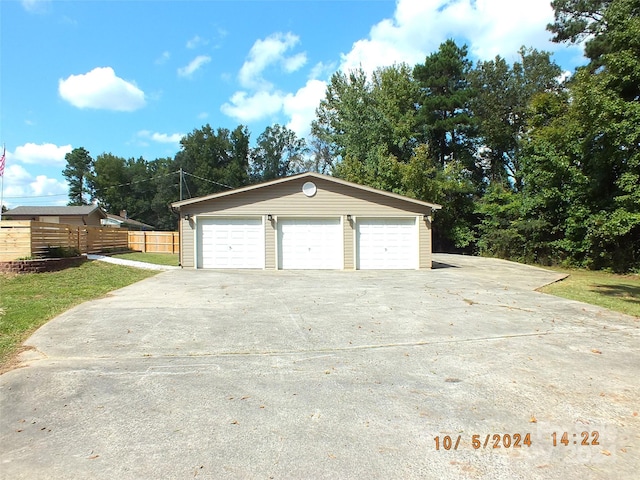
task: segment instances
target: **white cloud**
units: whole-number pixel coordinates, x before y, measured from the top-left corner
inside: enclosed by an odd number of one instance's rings
[[[35,180],[30,183],[29,185],[33,194],[38,196],[42,195],[46,195],[63,193],[67,193],[67,184],[56,179],[50,178],[44,175],[38,175]]]
[[[143,130],[137,133],[139,137],[149,139],[155,142],[160,143],[173,143],[177,144],[185,135],[181,133],[167,134],[165,133],[151,132],[147,130]]]
[[[193,59],[187,66],[179,68],[177,72],[179,76],[184,77],[191,77],[193,73],[199,69],[204,65],[211,61],[211,57],[204,55],[200,55]]]
[[[288,57],[284,54],[289,50],[296,46],[299,42],[299,37],[289,32],[285,34],[279,32],[271,35],[264,39],[259,39],[255,42],[250,51],[246,60],[241,68],[238,76],[242,87],[255,89],[268,90],[272,88],[271,84],[264,79],[262,74],[267,67],[279,63],[287,73],[291,73],[302,67],[306,62],[306,53],[301,53]]]
[[[284,93],[280,91],[272,92],[260,91],[251,95],[243,91],[234,93],[229,102],[222,105],[221,110],[224,114],[241,122],[259,121],[283,113],[290,118],[286,127],[291,129],[300,137],[306,137],[310,131],[311,122],[315,117],[315,110],[324,96],[326,89],[326,83],[319,80],[311,79],[295,93]]]
[[[342,55],[340,69],[345,71],[362,66],[365,71],[370,72],[376,68],[402,62],[412,65],[422,62],[428,54],[436,51],[441,43],[448,38],[460,39],[457,44],[467,43],[471,48],[470,54],[475,59],[487,60],[499,55],[509,59],[514,57],[521,45],[546,50],[555,50],[561,47],[549,41],[550,35],[546,30],[546,25],[553,20],[553,11],[548,0],[534,0],[527,2],[519,2],[511,0],[398,0],[393,18],[383,20],[371,28],[368,38],[355,42],[349,52]]]
[[[194,49],[201,46],[205,46],[209,43],[208,40],[201,38],[201,37],[197,35],[187,41],[186,46],[189,49]]]
[[[285,97],[283,107],[284,113],[289,116],[290,120],[286,126],[295,132],[298,137],[307,137],[310,132],[311,123],[315,118],[315,111],[325,94],[327,84],[322,81],[313,79],[308,81],[306,85],[298,90],[295,94],[289,94]]]
[[[119,111],[134,111],[145,106],[145,93],[134,84],[126,81],[116,76],[114,70],[110,67],[98,67],[85,74],[73,75],[64,80],[59,79],[59,93],[62,98],[78,108],[89,108]]]
[[[49,11],[51,3],[51,0],[22,0],[21,2],[23,7],[27,12],[32,13],[45,13]]]
[[[20,183],[27,181],[31,181],[32,177],[22,165],[16,164],[10,164],[7,162],[5,173],[6,180],[9,181]],[[8,197],[12,195],[12,191],[5,184],[5,193]]]
[[[170,59],[171,55],[169,51],[164,51],[158,59],[156,59],[155,63],[159,65],[165,64],[169,59]]]
[[[159,133],[155,132],[151,138],[155,141],[161,143],[179,143],[184,136],[184,134],[177,133],[168,135],[169,134]]]
[[[315,79],[324,78],[329,79],[331,75],[335,72],[336,68],[336,63],[324,64],[323,62],[319,62],[312,68],[309,74],[309,79]]]
[[[224,114],[237,120],[243,122],[249,122],[263,119],[278,113],[282,108],[285,95],[280,92],[271,93],[264,91],[260,91],[250,96],[244,91],[234,93],[229,102],[222,105],[221,110]]]
[[[299,43],[299,37],[291,33],[283,33],[277,32],[263,39],[256,40],[238,74],[240,84],[250,91],[236,91],[227,102],[221,106],[221,111],[226,115],[242,122],[248,122],[261,120],[280,113],[286,108],[285,104],[290,105],[289,110],[296,113],[301,112],[303,107],[295,108],[289,99],[295,95],[273,90],[274,86],[264,78],[263,73],[269,66],[278,65],[285,73],[292,73],[303,67],[308,60],[305,52],[288,55],[286,53]],[[296,120],[296,125],[303,120]]]
[[[68,189],[66,182],[43,175],[39,175],[34,178],[23,166],[14,163],[8,164],[5,171],[4,184],[4,203],[9,209],[21,205],[50,205],[55,204],[64,205],[67,203]]]
[[[50,143],[43,144],[28,143],[17,147],[11,156],[7,151],[7,161],[14,160],[27,164],[35,164],[43,166],[50,165],[56,166],[65,164],[65,155],[73,150],[71,145],[58,146]]]
[[[299,53],[295,55],[284,59],[283,60],[283,66],[284,70],[288,73],[292,73],[298,70],[307,63],[307,58],[305,53]]]

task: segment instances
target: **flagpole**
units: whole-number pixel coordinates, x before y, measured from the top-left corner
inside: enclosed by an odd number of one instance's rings
[[[4,174],[4,169],[6,161],[6,149],[4,144],[3,142],[2,167],[2,174],[0,177],[0,221],[2,221],[3,197]]]
[[[1,178],[0,176],[0,221],[2,221],[3,199],[3,191],[4,177],[4,173]]]

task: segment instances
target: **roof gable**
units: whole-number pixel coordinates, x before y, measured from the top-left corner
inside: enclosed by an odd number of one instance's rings
[[[205,196],[175,202],[170,205],[174,208],[178,208],[220,198],[226,197],[257,189],[264,188],[306,178],[311,179],[319,179],[350,187],[359,190],[390,198],[401,200],[421,206],[425,206],[434,210],[441,209],[440,205],[414,199],[401,195],[350,182],[335,177],[312,172],[308,172],[281,178],[266,182],[217,193]]]

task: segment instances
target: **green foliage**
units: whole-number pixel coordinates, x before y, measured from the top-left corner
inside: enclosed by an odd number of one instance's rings
[[[187,198],[206,195],[230,188],[239,187],[248,184],[249,140],[249,133],[246,127],[241,125],[232,131],[222,128],[215,130],[208,124],[186,135],[181,141],[181,150],[176,154],[173,169],[181,168],[190,174],[186,181]]]
[[[474,230],[474,226],[477,222],[474,205],[477,197],[477,187],[470,172],[457,162],[450,162],[441,170],[438,193],[435,198],[435,203],[442,205],[442,209],[437,212],[433,230],[433,240],[434,248],[439,251],[463,251],[469,253],[474,253],[476,237]]]
[[[607,10],[616,0],[554,0],[550,3],[554,10],[555,22],[546,27],[554,34],[553,41],[559,43],[563,42],[578,43],[586,39],[585,46],[585,55],[598,65],[600,56],[610,49],[605,35],[607,31],[607,23],[604,17]]]
[[[57,247],[48,246],[44,254],[44,258],[66,258],[73,257],[81,255],[81,253],[79,249],[71,247],[61,247],[57,246]]]
[[[535,96],[544,92],[558,91],[560,86],[557,80],[561,73],[561,68],[551,61],[550,53],[522,47],[519,52],[520,61],[510,66],[499,55],[495,60],[478,63],[477,67],[469,74],[474,93],[471,103],[478,128],[478,138],[484,146],[479,155],[484,174],[489,182],[499,182],[505,185],[511,185],[517,190],[522,189],[522,175],[520,161],[521,142],[526,132],[529,106]]]
[[[522,261],[529,260],[524,249],[526,244],[522,229],[521,217],[522,213],[522,196],[502,184],[496,183],[491,185],[476,207],[476,211],[480,216],[480,222],[478,226],[479,239],[478,243],[479,253],[483,255],[515,259]]]
[[[421,144],[416,147],[408,164],[403,167],[402,172],[403,177],[402,182],[405,188],[405,195],[420,200],[430,202],[435,202],[440,196],[440,186],[442,182],[442,171],[434,157],[429,151],[429,147],[425,144]]]
[[[419,107],[418,114],[421,122],[423,138],[428,142],[433,153],[442,165],[451,160],[466,162],[472,157],[473,146],[472,142],[473,124],[470,102],[473,94],[469,80],[472,63],[467,57],[468,50],[466,45],[460,47],[450,39],[440,45],[438,51],[426,57],[424,64],[416,65],[413,74],[420,88]],[[471,164],[465,163],[469,169]]]
[[[89,204],[92,196],[89,184],[92,174],[93,160],[88,151],[81,147],[74,149],[65,155],[65,159],[67,163],[63,171],[63,175],[69,185],[69,200],[68,205],[73,206],[77,206]]]
[[[298,139],[295,132],[278,124],[267,127],[257,140],[257,146],[251,151],[250,176],[253,183],[261,182],[283,177],[302,171],[304,155],[307,151],[306,142],[302,139]]]
[[[364,71],[360,69],[346,73],[336,72],[332,76],[324,98],[316,111],[316,119],[312,125],[312,132],[314,136],[331,145],[331,154],[339,159],[345,160],[347,156],[363,161],[370,149],[376,142],[376,130],[372,127],[377,121],[374,100],[371,94],[371,86]]]

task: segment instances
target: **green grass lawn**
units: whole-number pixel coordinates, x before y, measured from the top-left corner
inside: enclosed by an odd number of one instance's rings
[[[0,275],[0,371],[4,370],[19,348],[32,332],[52,318],[74,306],[89,300],[98,298],[113,290],[120,288],[157,274],[157,271],[139,269],[96,261],[88,261],[80,266],[57,272],[16,275]]]
[[[551,270],[569,274],[566,279],[544,287],[539,290],[546,293],[603,307],[630,315],[640,317],[640,276],[632,274],[628,275],[620,275],[598,271],[567,269],[551,267]]]
[[[115,258],[122,258],[122,259],[138,261],[160,265],[178,266],[179,262],[178,254],[160,253],[151,253],[133,252],[129,253],[110,255]]]

